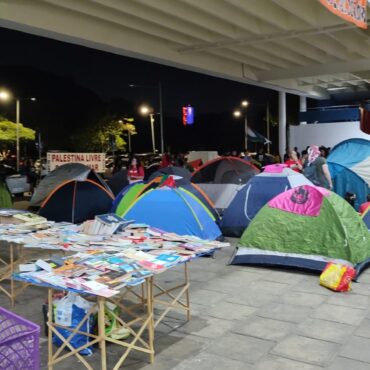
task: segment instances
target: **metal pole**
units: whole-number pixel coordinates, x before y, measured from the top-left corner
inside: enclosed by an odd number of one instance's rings
[[[151,128],[152,142],[153,152],[155,155],[155,140],[154,123],[154,114],[150,114],[150,118]]]
[[[267,138],[269,141],[267,145],[267,151],[270,155],[270,123],[269,125],[270,119],[269,102],[267,102],[266,112],[266,116],[267,132]]]
[[[131,135],[129,130],[128,132],[128,139],[129,153],[131,153]]]
[[[41,136],[41,132],[39,132],[38,135],[38,149],[40,170],[39,175],[39,179],[41,179],[42,175],[42,171],[43,167],[42,162],[42,149]]]
[[[41,164],[42,151],[41,136],[41,132],[39,132],[38,135],[38,148],[40,164]]]
[[[16,101],[16,167],[17,171],[19,171],[20,163],[20,152],[19,133],[20,115],[20,99],[17,98]]]
[[[248,127],[247,114],[247,110],[245,114],[244,124],[245,128],[244,126],[245,136],[245,141],[244,150],[247,150],[248,148]]]
[[[161,152],[163,155],[164,151],[164,138],[163,125],[164,119],[163,114],[163,110],[162,91],[162,84],[160,80],[158,84],[159,96],[159,104],[160,122],[160,130],[161,148]]]
[[[304,96],[300,96],[300,112],[306,112],[307,110],[307,98]],[[307,122],[305,121],[300,121],[300,124],[307,124]]]
[[[279,93],[279,151],[281,158],[282,162],[283,161],[285,152],[286,150],[286,93],[281,91]]]

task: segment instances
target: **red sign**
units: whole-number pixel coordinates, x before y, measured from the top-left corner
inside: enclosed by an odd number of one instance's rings
[[[342,18],[354,24],[363,29],[367,29],[367,0],[320,0],[321,3],[329,10],[333,13]]]

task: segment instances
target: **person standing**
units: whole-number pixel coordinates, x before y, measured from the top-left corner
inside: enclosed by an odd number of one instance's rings
[[[300,173],[301,172],[302,172],[303,167],[301,162],[298,158],[297,153],[293,150],[289,150],[289,154],[288,152],[289,158],[285,162],[286,165],[293,170]]]
[[[308,157],[304,164],[303,174],[315,185],[323,187],[329,189],[333,188],[331,177],[327,163],[326,158],[322,157],[318,146],[316,145],[311,145],[308,149]]]
[[[144,178],[144,168],[136,157],[133,157],[131,160],[128,171],[128,176],[130,183],[131,183],[145,179]]]

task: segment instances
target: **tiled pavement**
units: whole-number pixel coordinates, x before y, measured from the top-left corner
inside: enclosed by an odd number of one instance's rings
[[[156,356],[154,365],[148,364],[146,355],[132,353],[124,367],[129,370],[209,370],[317,370],[321,369],[338,370],[370,370],[370,269],[364,272],[350,293],[334,293],[318,285],[318,276],[295,271],[285,271],[274,269],[227,265],[234,249],[229,248],[217,253],[215,258],[202,258],[190,263],[192,318],[189,323],[183,324],[184,315],[175,312],[157,329],[155,344]],[[45,299],[46,291],[40,288],[28,288],[19,298],[14,311],[35,322],[42,323],[41,305]],[[161,275],[159,279],[164,285],[181,280],[181,271],[177,269]],[[59,369],[83,369],[82,365],[72,358],[54,368]],[[41,342],[42,368],[45,369],[47,352],[46,339],[42,335]],[[117,348],[109,344],[108,351],[110,360],[115,361]],[[99,350],[89,360],[99,369]],[[0,304],[9,309],[8,300],[0,294]]]

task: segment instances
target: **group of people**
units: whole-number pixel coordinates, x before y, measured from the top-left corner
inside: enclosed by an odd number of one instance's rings
[[[296,147],[293,149],[289,149],[285,155],[284,162],[288,167],[297,172],[303,173],[314,185],[320,186],[328,189],[332,189],[333,185],[326,159],[328,153],[328,149],[324,147],[319,147],[316,145],[311,145],[304,150],[300,155]]]
[[[185,168],[191,172],[195,169],[187,162],[186,154],[180,153],[176,155],[172,155],[169,153],[164,153],[158,168],[163,168],[173,166]],[[130,183],[143,180],[145,176],[145,168],[143,164],[137,156],[132,155],[127,166],[127,177]],[[125,168],[123,161],[118,157],[115,160],[112,172],[112,176],[113,175]]]

